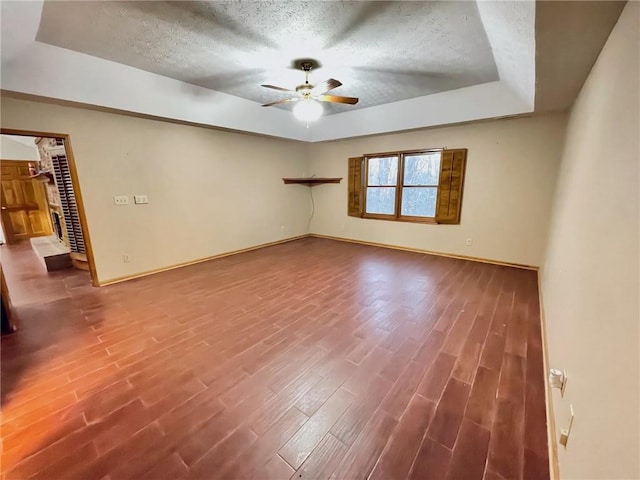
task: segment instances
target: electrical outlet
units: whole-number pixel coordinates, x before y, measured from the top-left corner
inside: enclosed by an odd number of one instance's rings
[[[115,196],[113,197],[114,201],[114,204],[118,206],[127,205],[129,204],[129,197],[125,195],[118,195],[120,196]]]
[[[148,204],[148,196],[146,195],[134,195],[134,203],[137,204]]]
[[[472,246],[472,238],[467,238],[466,241],[466,245],[468,246]]]
[[[123,254],[122,256],[124,264],[125,263],[130,263],[131,261],[131,259],[129,255],[127,254]]]

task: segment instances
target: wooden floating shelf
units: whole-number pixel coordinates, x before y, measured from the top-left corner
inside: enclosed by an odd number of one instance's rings
[[[336,184],[341,183],[342,177],[338,178],[314,177],[308,177],[306,178],[283,178],[284,184],[298,184],[307,186],[311,187],[316,185],[332,183]]]

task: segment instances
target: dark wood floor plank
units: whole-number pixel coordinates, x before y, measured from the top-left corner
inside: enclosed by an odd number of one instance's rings
[[[451,330],[448,334],[443,346],[442,351],[453,356],[458,357],[465,343],[475,319],[477,308],[467,304],[465,304],[455,321]]]
[[[190,473],[188,468],[177,453],[173,453],[159,459],[150,469],[137,475],[135,479],[148,480],[156,480],[160,478],[175,479],[187,477]],[[109,476],[108,479],[113,478]]]
[[[367,389],[362,392],[350,406],[346,411],[331,428],[331,433],[347,445],[351,445],[369,421],[387,395],[392,385],[389,381],[379,376],[375,376],[370,382]]]
[[[526,375],[526,360],[522,357],[506,353],[503,355],[503,361],[498,392],[499,397],[509,399],[517,403],[524,403],[524,399]]]
[[[293,479],[299,478],[308,480],[325,479],[329,477],[342,459],[348,449],[347,446],[331,434],[329,432],[322,440],[296,472],[290,477]]]
[[[499,379],[499,375],[494,371],[483,367],[479,367],[472,389],[468,404],[465,413],[465,417],[480,425],[490,429],[493,423],[496,404],[497,390]]]
[[[532,326],[528,330],[528,336],[526,366],[525,405],[525,420],[524,431],[525,447],[536,453],[536,457],[546,462],[548,457],[546,408],[545,399],[545,376],[542,363],[538,360],[542,357],[540,329],[538,324],[538,328]],[[537,317],[531,321],[530,325],[540,321]]]
[[[2,264],[21,329],[3,338],[0,353],[3,449],[0,458],[6,479],[47,478],[121,480],[128,478],[213,478],[255,479],[326,478],[456,478],[464,474],[479,479],[480,465],[486,461],[485,479],[548,478],[544,378],[539,304],[535,272],[428,255],[308,238],[101,288],[91,288],[88,273],[74,269],[47,274],[27,245],[2,246]]]
[[[490,325],[489,332],[502,336],[506,338],[508,325],[511,320],[514,293],[507,290],[511,284],[509,281],[504,281],[503,288],[499,295],[495,312]]]
[[[275,480],[286,480],[290,479],[295,472],[292,467],[285,462],[282,458],[277,455],[275,455],[271,460],[266,463],[262,471],[261,476],[266,479]]]
[[[284,390],[278,394],[274,400],[257,414],[249,423],[252,429],[259,435],[263,434],[267,430],[282,417],[299,398],[304,395],[311,389],[315,387],[322,379],[319,375],[312,371],[307,371],[293,382]]]
[[[505,348],[505,352],[522,357],[526,357],[528,326],[528,321],[527,317],[528,313],[527,308],[527,303],[523,304],[518,304],[514,305],[513,313],[507,332]]]
[[[450,378],[440,400],[434,417],[428,432],[429,437],[452,449],[455,443],[470,393],[471,386],[454,378]]]
[[[424,377],[417,391],[418,393],[426,398],[437,402],[440,398],[451,375],[452,370],[456,362],[456,357],[444,353],[440,353],[435,360],[433,364]]]
[[[484,474],[483,480],[506,480],[505,478],[501,476],[496,473],[486,469],[485,472],[485,476]]]
[[[413,358],[413,360],[428,367],[432,364],[440,351],[446,337],[446,333],[434,329],[430,333]]]
[[[213,417],[196,429],[186,429],[174,433],[173,438],[177,445],[177,451],[186,464],[190,467],[209,450],[234,432],[239,426],[248,421],[270,402],[275,396],[270,390],[261,389],[256,391],[235,407],[226,409],[221,413]]]
[[[447,474],[452,454],[451,450],[437,442],[427,437],[425,437],[416,458],[409,477],[410,480],[444,480]]]
[[[381,411],[377,411],[373,416],[370,421],[352,444],[347,453],[330,478],[334,479],[361,478],[367,478],[374,467],[380,455],[397,425],[397,421]]]
[[[354,373],[342,386],[345,389],[356,395],[360,395],[369,389],[371,383],[380,371],[388,364],[394,353],[380,347],[376,347],[369,354]]]
[[[411,338],[406,338],[385,367],[380,372],[380,376],[393,382],[397,381],[398,378],[405,369],[407,365],[417,352],[420,345],[418,342]]]
[[[409,473],[425,433],[435,411],[435,403],[417,394],[409,405],[405,414],[399,422],[398,426],[369,477],[372,480],[384,480],[405,479]]]
[[[491,437],[487,462],[487,469],[509,479],[522,479],[523,471],[524,443],[523,434],[523,405],[504,398],[498,398],[497,403],[496,417],[491,432]]]
[[[454,449],[449,470],[446,479],[449,480],[482,480],[484,473],[488,447],[490,436],[490,431],[470,421],[465,419],[460,429],[459,437]]]
[[[523,480],[548,480],[550,477],[548,455],[539,454],[525,447],[524,457]]]
[[[417,388],[425,374],[422,365],[415,362],[410,362],[404,371],[393,385],[382,403],[380,408],[392,417],[398,420],[404,413],[415,393]]]
[[[113,472],[124,474],[129,467],[135,470],[140,469],[150,469],[160,457],[161,451],[158,447],[164,438],[162,433],[155,423],[151,423],[133,435],[122,439],[104,454],[93,460],[90,456],[78,455],[77,451],[68,462],[72,462],[72,466],[66,468],[58,474],[53,474],[52,469],[57,469],[60,463],[65,463],[65,458],[46,469],[40,472],[32,478],[41,479],[62,478],[76,480],[91,478],[101,478]]]
[[[502,335],[490,332],[484,345],[480,361],[480,365],[500,373],[506,338]]]
[[[278,454],[293,467],[297,469],[305,460],[326,434],[352,403],[354,399],[353,395],[345,390],[339,388],[323,405],[285,445],[279,450]]]
[[[257,440],[258,436],[249,427],[243,426],[236,430],[213,448],[207,452],[190,467],[191,472],[198,477],[209,476],[222,470],[244,452]]]
[[[452,372],[452,376],[466,383],[472,383],[475,377],[483,345],[476,342],[473,338],[468,338],[458,356],[457,361]]]
[[[333,364],[334,366],[323,378],[296,401],[295,406],[308,416],[313,415],[335,392],[357,369],[357,365],[342,359]]]
[[[252,479],[258,477],[268,461],[276,455],[278,450],[289,440],[308,419],[308,417],[295,408],[289,408],[286,413],[261,434],[256,442],[246,451],[240,455],[225,468],[217,471],[218,475],[223,478],[232,478],[237,480],[244,479]]]

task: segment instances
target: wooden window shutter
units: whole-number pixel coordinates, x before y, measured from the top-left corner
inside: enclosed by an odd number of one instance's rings
[[[460,217],[463,185],[467,151],[466,149],[454,149],[450,150],[443,150],[442,154],[436,214],[436,219],[437,223],[446,224],[460,224]]]
[[[362,173],[363,169],[364,157],[355,157],[353,158],[349,158],[348,181],[348,215],[350,216],[361,217],[363,213],[363,191],[362,182],[363,178]]]
[[[67,231],[70,250],[75,253],[86,253],[86,249],[80,220],[76,198],[73,188],[69,163],[66,155],[55,155],[51,157],[54,172],[55,180],[59,192],[61,205]]]

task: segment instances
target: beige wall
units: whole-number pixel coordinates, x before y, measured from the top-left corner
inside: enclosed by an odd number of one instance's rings
[[[81,185],[100,282],[307,233],[309,210],[309,188],[283,184],[280,177],[313,174],[346,177],[347,157],[373,151],[444,146],[469,147],[469,155],[461,226],[435,226],[356,219],[346,216],[346,179],[341,184],[314,187],[315,212],[311,232],[524,264],[539,265],[558,160],[566,119],[564,115],[508,120],[311,145],[285,140],[264,138],[76,108],[27,101],[4,96],[2,100],[2,125],[6,128],[70,133]],[[113,195],[130,195],[131,205],[115,207]],[[149,205],[133,205],[134,194],[148,194]],[[130,255],[131,263],[123,263],[122,254]],[[465,245],[466,238],[474,239],[471,248]]]
[[[310,230],[315,233],[522,264],[545,266],[542,281],[550,366],[568,369],[569,381],[565,397],[554,396],[554,411],[558,428],[566,427],[570,403],[575,407],[576,417],[567,449],[558,452],[562,478],[638,478],[639,474],[639,290],[639,119],[639,3],[629,2],[581,93],[571,115],[563,154],[567,117],[562,114],[503,120],[309,145],[2,97],[2,127],[70,134],[81,183],[100,281],[133,274],[307,233],[309,188],[282,185],[281,176],[343,176],[343,183],[313,188],[315,211]],[[398,223],[347,217],[347,158],[365,153],[434,147],[467,147],[469,151],[461,224],[453,226]],[[151,204],[115,207],[113,195],[147,194]],[[132,263],[122,263],[125,252]]]
[[[101,281],[151,270],[306,233],[309,213],[309,194],[305,187],[283,184],[281,176],[302,176],[307,170],[306,145],[302,143],[219,131],[81,109],[38,103],[2,97],[2,127],[7,128],[35,130],[69,134],[78,170],[99,277]],[[131,205],[115,207],[113,195],[130,195]],[[133,194],[147,194],[149,205],[133,205]],[[131,263],[124,263],[122,257],[125,253],[131,256]]]
[[[567,449],[559,448],[560,477],[568,479],[636,479],[640,477],[639,364],[640,282],[639,229],[640,97],[639,59],[640,3],[629,1],[571,111],[566,146],[561,167],[542,282],[542,288],[550,366],[568,370],[568,381],[564,397],[553,391],[556,429],[568,427],[569,405],[574,406],[575,418]]]
[[[312,145],[310,171],[320,176],[346,177],[341,184],[321,186],[314,189],[315,213],[311,226],[314,233],[434,251],[536,266],[541,265],[544,245],[547,235],[552,196],[562,148],[566,118],[564,113],[539,117],[501,120],[458,126],[316,144]],[[428,225],[355,218],[347,216],[347,158],[376,152],[439,147],[465,147],[469,149],[464,189],[461,225]],[[472,238],[472,246],[466,246],[466,238]]]

